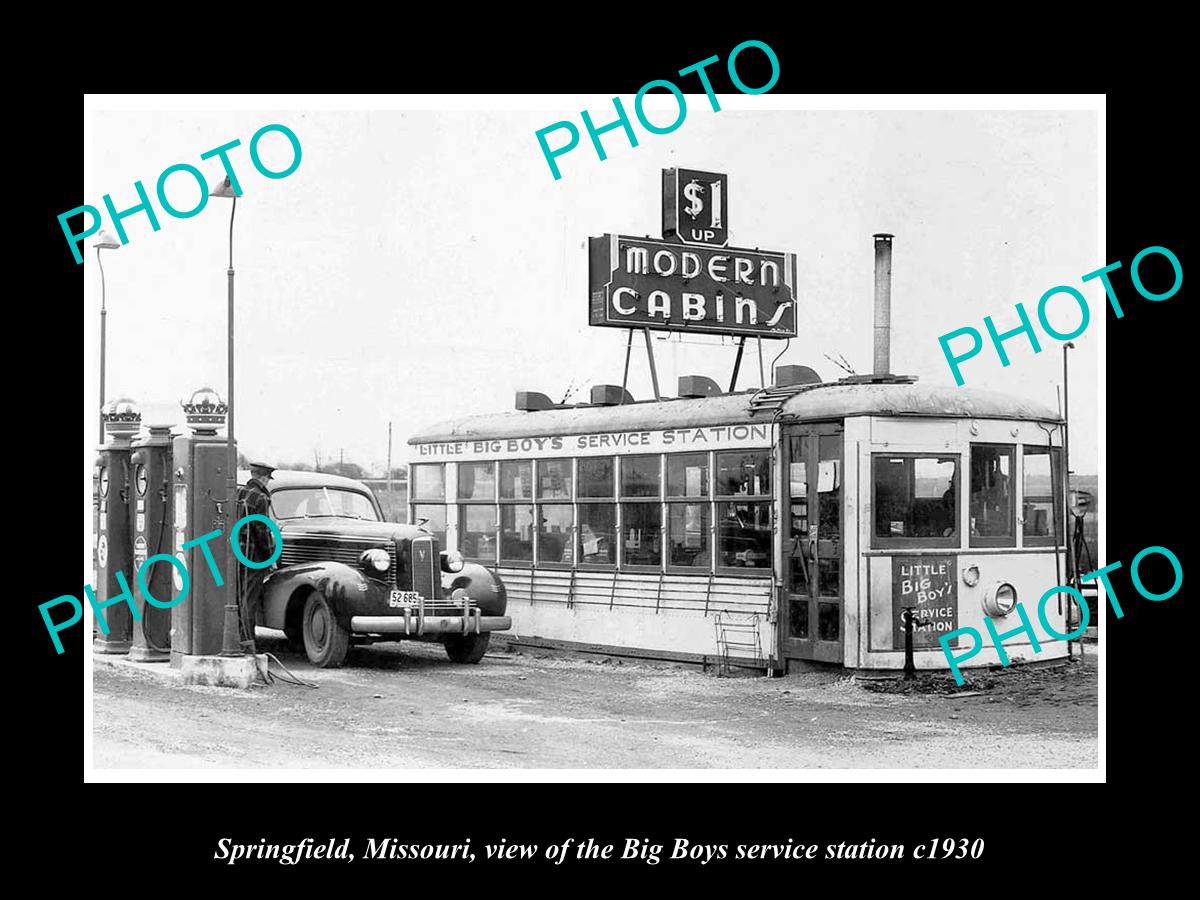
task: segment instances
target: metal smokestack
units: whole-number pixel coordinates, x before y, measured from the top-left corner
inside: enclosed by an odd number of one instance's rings
[[[874,235],[875,245],[874,339],[874,361],[873,374],[877,376],[890,374],[890,316],[891,294],[892,242],[894,235],[886,233],[878,233]]]

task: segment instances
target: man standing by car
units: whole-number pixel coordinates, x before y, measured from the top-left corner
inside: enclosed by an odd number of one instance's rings
[[[263,583],[270,570],[240,566],[239,571],[239,605],[242,627],[242,645],[251,653],[255,652],[255,627],[263,592]],[[252,462],[250,466],[251,476],[246,485],[240,488],[237,495],[238,519],[254,514],[270,517],[270,501],[267,486],[275,467],[259,462]],[[240,549],[247,559],[257,562],[268,560],[273,554],[273,535],[267,525],[260,521],[252,521],[241,528],[239,536]]]

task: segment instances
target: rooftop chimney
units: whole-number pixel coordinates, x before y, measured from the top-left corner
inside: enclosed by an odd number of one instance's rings
[[[874,234],[875,246],[874,340],[874,361],[873,374],[877,376],[890,374],[890,311],[892,255],[892,240],[894,235],[886,233]]]

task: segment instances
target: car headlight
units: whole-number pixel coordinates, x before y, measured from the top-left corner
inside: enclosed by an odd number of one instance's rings
[[[465,560],[461,553],[456,550],[448,550],[442,552],[442,567],[444,571],[451,573],[461,572],[465,565]]]
[[[996,582],[987,589],[982,602],[983,608],[986,614],[993,617],[1002,617],[1008,615],[1016,606],[1018,599],[1017,591],[1013,585],[1005,582]]]
[[[373,548],[362,553],[360,557],[360,563],[365,567],[370,567],[380,572],[386,572],[390,566],[390,558],[387,551],[379,548]]]

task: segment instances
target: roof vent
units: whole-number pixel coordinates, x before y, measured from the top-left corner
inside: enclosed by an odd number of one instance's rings
[[[698,398],[718,396],[723,393],[719,385],[713,380],[707,377],[698,375],[681,376],[678,381],[678,397],[683,398]]]
[[[539,411],[553,409],[555,405],[548,396],[542,393],[529,391],[516,391],[515,408],[520,411]]]
[[[822,379],[815,370],[809,367],[800,365],[785,365],[775,368],[775,387],[822,383]]]
[[[609,406],[629,404],[635,402],[631,394],[621,386],[600,384],[592,386],[590,395],[592,404],[599,406]]]

